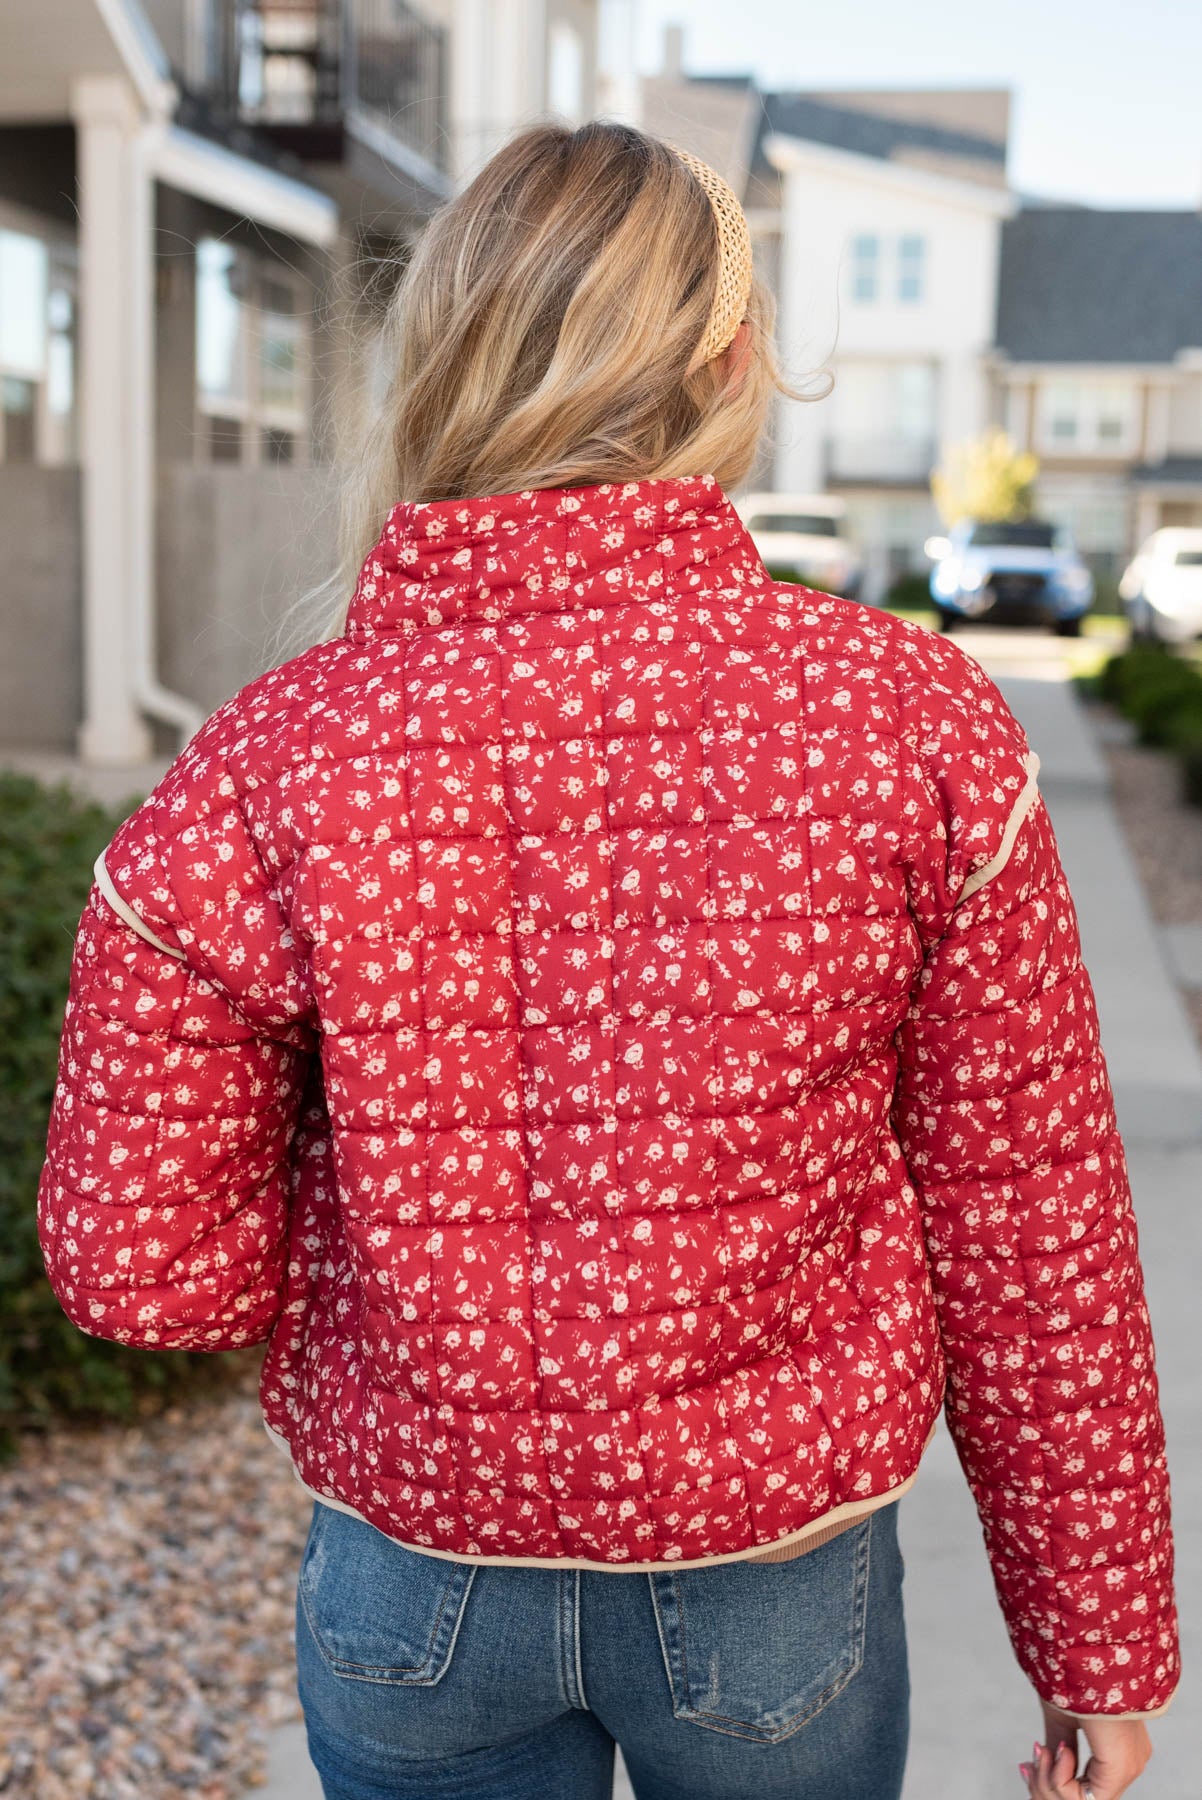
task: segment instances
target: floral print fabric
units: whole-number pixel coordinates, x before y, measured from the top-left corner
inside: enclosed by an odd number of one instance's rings
[[[79,934],[39,1216],[47,1268],[64,1308],[85,1331],[148,1347],[220,1348],[266,1340],[263,1411],[306,1480],[408,1544],[471,1557],[550,1558],[621,1569],[749,1551],[908,1480],[943,1404],[973,1491],[1017,1656],[1044,1697],[1084,1714],[1158,1708],[1177,1683],[1167,1484],[1151,1342],[1124,1158],[1073,908],[1025,735],[995,685],[959,647],[895,616],[770,580],[720,486],[702,477],[394,507],[363,569],[343,636],[266,675],[216,713],[109,847],[106,879],[174,957],[146,942],[95,888]]]

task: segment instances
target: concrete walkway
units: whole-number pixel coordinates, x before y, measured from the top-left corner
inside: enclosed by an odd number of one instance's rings
[[[994,673],[1041,759],[1041,781],[1073,892],[1135,1194],[1168,1432],[1176,1518],[1179,1592],[1184,1619],[1184,1678],[1170,1714],[1153,1726],[1155,1761],[1135,1793],[1151,1800],[1197,1800],[1202,1791],[1202,1542],[1195,1523],[1202,1514],[1202,1412],[1196,1402],[1197,1311],[1202,1271],[1202,1061],[1172,977],[1179,947],[1157,933],[1107,796],[1106,770],[1068,681],[1067,651],[1048,638],[981,630],[964,633],[962,641]],[[941,1425],[915,1488],[901,1508],[913,1690],[911,1754],[904,1800],[1019,1800],[1024,1790],[1016,1768],[1040,1730],[1039,1706],[1012,1656],[996,1603],[975,1511],[945,1429]],[[321,1800],[320,1786],[306,1756],[303,1727],[293,1725],[275,1734],[271,1781],[258,1800]],[[614,1800],[629,1800],[630,1788],[621,1777]]]
[[[1202,1059],[1173,979],[1168,945],[1153,920],[1109,801],[1106,767],[1068,680],[1066,663],[1049,640],[981,630],[961,638],[994,675],[1041,758],[1040,779],[1074,897],[1131,1176],[1157,1351],[1172,1475],[1185,1674],[1170,1713],[1152,1727],[1155,1761],[1134,1793],[1152,1800],[1196,1800],[1202,1792],[1202,1676],[1202,1552],[1196,1527],[1202,1501],[1202,1415],[1197,1404],[1197,1310],[1202,1262]],[[907,1562],[907,1612],[913,1685],[912,1745],[904,1800],[1019,1800],[1024,1790],[1015,1765],[1028,1755],[1041,1721],[1038,1704],[1014,1661],[992,1589],[978,1521],[946,1429],[941,1426],[915,1488],[901,1507],[902,1539]]]

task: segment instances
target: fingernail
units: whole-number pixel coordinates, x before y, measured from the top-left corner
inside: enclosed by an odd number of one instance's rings
[[[1030,1778],[1030,1766],[1021,1762],[1018,1766],[1020,1774],[1025,1782],[1029,1784]]]

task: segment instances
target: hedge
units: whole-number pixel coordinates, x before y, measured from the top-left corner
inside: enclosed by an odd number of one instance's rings
[[[1191,806],[1202,806],[1202,671],[1196,663],[1163,646],[1139,646],[1108,659],[1096,680],[1096,692],[1136,724],[1139,742],[1171,750],[1180,764],[1182,799]]]
[[[887,610],[906,612],[923,611],[934,612],[935,605],[930,592],[929,575],[912,571],[895,579],[885,596],[883,604]]]
[[[130,808],[110,811],[80,798],[65,786],[47,787],[24,775],[0,771],[0,1070],[0,1442],[0,1457],[12,1456],[18,1431],[46,1426],[56,1420],[95,1421],[132,1418],[154,1410],[189,1384],[229,1378],[226,1359],[187,1352],[142,1352],[90,1337],[68,1321],[46,1279],[36,1231],[36,1195],[57,1068],[58,1047],[75,930],[90,887],[92,863]]]

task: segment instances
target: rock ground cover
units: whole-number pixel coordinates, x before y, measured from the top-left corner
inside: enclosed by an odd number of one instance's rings
[[[249,1352],[223,1395],[188,1401],[138,1426],[25,1435],[16,1460],[0,1470],[0,1608],[5,1624],[0,1660],[0,1793],[8,1800],[233,1800],[265,1779],[267,1735],[274,1725],[301,1716],[294,1689],[293,1616],[296,1572],[312,1505],[262,1431],[257,1400],[258,1352]]]

